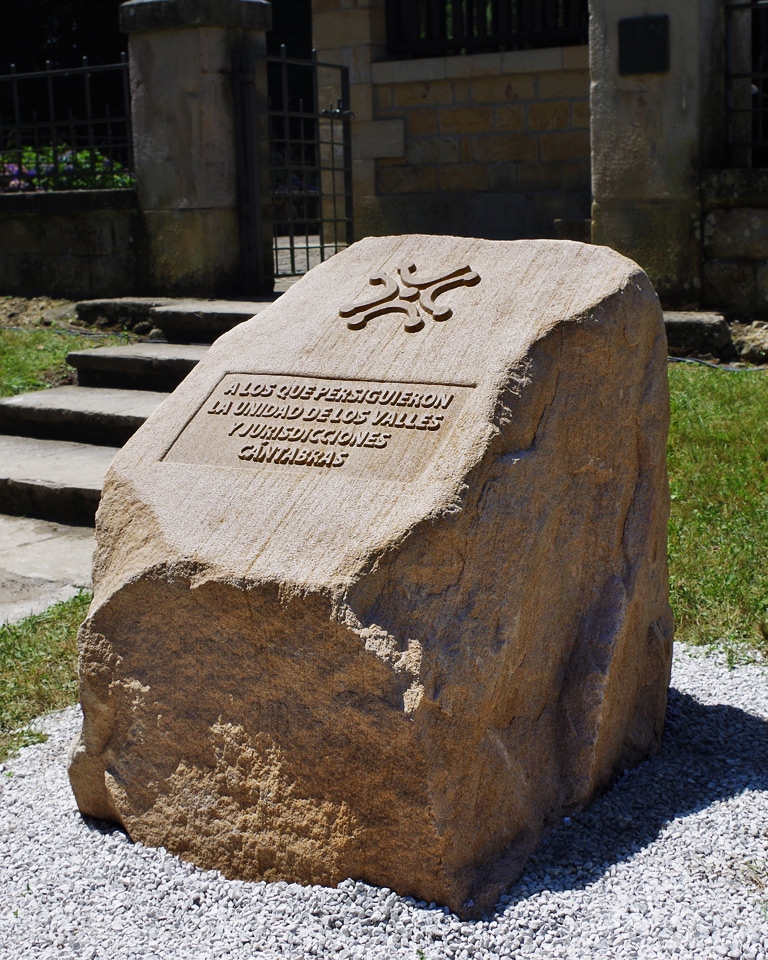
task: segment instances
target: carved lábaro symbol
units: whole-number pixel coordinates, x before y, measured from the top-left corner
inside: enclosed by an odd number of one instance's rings
[[[435,321],[446,321],[453,313],[451,307],[442,307],[436,304],[436,297],[459,286],[472,286],[480,281],[479,275],[468,266],[462,266],[437,276],[420,277],[414,263],[405,261],[398,268],[399,281],[383,273],[371,276],[369,280],[370,287],[383,287],[365,299],[343,306],[339,311],[340,317],[347,319],[347,326],[352,330],[363,329],[369,320],[388,313],[405,313],[404,329],[409,332],[415,332],[424,326],[423,312],[430,314]]]

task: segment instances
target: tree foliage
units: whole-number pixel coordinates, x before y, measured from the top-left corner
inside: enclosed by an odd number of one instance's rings
[[[0,32],[0,75],[8,72],[13,63],[19,72],[42,69],[48,59],[54,66],[69,67],[78,65],[84,55],[94,64],[118,62],[121,53],[127,49],[127,38],[119,31],[119,9],[121,0],[23,0],[13,5],[13,14],[4,31]],[[281,43],[285,43],[291,56],[309,57],[311,47],[311,0],[273,0],[273,29],[268,37],[270,53],[278,53]]]
[[[119,0],[24,0],[13,5],[12,15],[0,35],[0,74],[7,73],[12,63],[20,71],[42,69],[48,59],[56,66],[68,67],[78,65],[84,55],[93,63],[115,63],[127,46],[126,38],[120,33],[118,22]]]

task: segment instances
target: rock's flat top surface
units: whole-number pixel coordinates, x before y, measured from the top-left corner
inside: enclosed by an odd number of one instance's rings
[[[116,478],[127,464],[137,497],[145,498],[166,542],[176,553],[243,573],[256,580],[276,578],[302,588],[335,580],[342,585],[357,576],[364,559],[398,541],[416,521],[447,509],[458,494],[465,475],[490,440],[497,384],[522,362],[528,350],[562,318],[584,313],[626,281],[626,261],[606,248],[547,241],[513,244],[455,238],[388,238],[387,254],[371,260],[371,249],[381,250],[381,240],[362,241],[317,268],[254,318],[223,336],[115,464]],[[287,468],[273,465],[254,471],[237,457],[245,444],[227,436],[237,419],[209,416],[206,411],[239,384],[240,399],[251,383],[248,400],[270,399],[255,392],[268,381],[295,393],[303,385],[328,388],[325,398],[337,383],[378,388],[387,383],[404,393],[452,395],[439,431],[381,428],[397,439],[385,450],[352,449],[344,469]],[[379,271],[395,274],[403,259],[415,259],[423,273],[443,267],[447,242],[451,267],[483,261],[480,283],[451,290],[436,302],[449,304],[454,314],[446,323],[429,320],[419,332],[404,333],[404,314],[375,318],[362,329],[350,329],[338,309],[372,295],[368,278]],[[195,502],[198,508],[187,524],[174,517],[177,499]],[[361,407],[328,399],[332,417]],[[258,515],[259,549],[254,551],[253,520]],[[414,407],[394,407],[399,412],[414,413]]]

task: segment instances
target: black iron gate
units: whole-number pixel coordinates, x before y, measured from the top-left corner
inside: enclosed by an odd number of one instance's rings
[[[726,6],[727,105],[729,164],[739,167],[768,167],[768,0],[736,0]]]
[[[235,113],[243,293],[263,292],[268,283],[267,275],[273,273],[276,278],[296,277],[353,242],[351,144],[351,119],[348,69],[338,65],[287,57],[284,47],[280,56],[260,60],[251,53],[235,52],[232,72]],[[271,240],[271,265],[265,246]],[[259,94],[267,85],[267,103]]]
[[[269,104],[269,126],[274,268],[276,278],[303,274],[353,241],[351,142],[351,120],[348,67],[317,61],[289,58],[283,46],[280,57],[267,57]]]

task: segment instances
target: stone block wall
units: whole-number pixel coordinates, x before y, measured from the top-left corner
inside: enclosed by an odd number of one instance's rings
[[[589,79],[586,48],[578,47],[375,63],[371,66],[375,122],[362,130],[370,141],[370,127],[378,127],[381,136],[373,141],[373,163],[359,170],[355,181],[359,230],[369,233],[390,231],[455,233],[497,238],[552,236],[554,219],[589,216],[590,188]],[[358,145],[357,159],[367,159]]]
[[[33,296],[44,295],[73,299],[82,299],[135,294],[139,288],[140,223],[135,192],[131,190],[96,190],[53,193],[7,194],[0,196],[0,294]]]
[[[702,177],[702,250],[703,304],[735,315],[768,316],[768,169],[734,169],[706,170]]]
[[[345,64],[350,69],[355,230],[357,236],[420,232],[464,235],[504,239],[554,236],[554,219],[577,220],[589,217],[591,195],[589,81],[588,48],[584,46],[392,61],[387,59],[384,0],[313,0],[313,37],[320,61]]]

